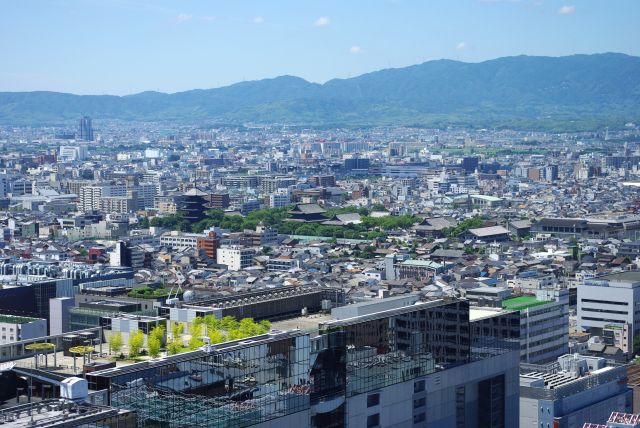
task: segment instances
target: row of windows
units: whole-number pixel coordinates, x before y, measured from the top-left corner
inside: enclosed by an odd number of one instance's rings
[[[565,333],[561,333],[557,335],[541,340],[531,342],[530,341],[528,345],[529,347],[533,347],[546,343],[550,343],[556,340],[566,338],[568,341],[568,338],[566,332]],[[527,346],[523,346],[524,349]]]
[[[622,321],[618,319],[610,319],[591,317],[587,317],[583,316],[582,319],[585,320],[591,321],[604,322],[619,323]]]
[[[587,299],[580,300],[584,303],[593,303],[606,304],[613,305],[628,306],[629,302],[620,302],[603,300]]]
[[[583,307],[582,309],[583,311],[594,312],[602,313],[619,314],[626,315],[628,311],[620,311],[610,310],[604,309],[590,308]]]

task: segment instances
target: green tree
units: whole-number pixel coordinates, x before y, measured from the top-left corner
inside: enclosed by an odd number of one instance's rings
[[[166,347],[168,355],[175,355],[181,353],[183,350],[182,342],[180,339],[172,338],[173,339],[169,340]]]
[[[271,323],[267,320],[260,321],[260,325],[262,330],[262,333],[266,333],[270,331],[271,327]]]
[[[215,329],[214,330],[210,329],[209,328],[208,335],[211,344],[214,344],[221,343],[227,340],[226,336],[219,330]]]
[[[230,316],[226,316],[221,320],[220,325],[223,330],[229,331],[238,328],[238,323],[234,317]]]
[[[159,339],[155,336],[150,336],[148,339],[148,351],[150,356],[154,358],[157,358],[160,354],[161,343]]]
[[[129,339],[129,356],[134,357],[138,356],[144,345],[144,334],[141,330],[137,330],[135,333],[131,333]]]
[[[204,344],[200,338],[202,335],[202,322],[194,322],[189,325],[189,329],[190,337],[188,344],[188,348],[191,350],[195,350],[203,346]],[[197,319],[193,321],[195,321],[199,318],[195,318]]]
[[[117,332],[113,333],[109,335],[108,342],[110,353],[113,352],[117,354],[121,351],[122,345],[122,336],[120,332]]]
[[[171,325],[172,338],[175,339],[181,338],[184,328],[183,324],[174,321]]]
[[[156,339],[157,339],[161,346],[164,343],[165,339],[165,331],[164,326],[160,325],[159,325],[153,329],[150,334],[150,336]]]

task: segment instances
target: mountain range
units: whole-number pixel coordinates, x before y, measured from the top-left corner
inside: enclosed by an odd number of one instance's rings
[[[90,115],[98,124],[101,119],[129,121],[168,121],[206,125],[264,124],[279,123],[291,125],[326,127],[335,126],[403,125],[436,127],[457,126],[498,128],[505,127],[547,130],[576,130],[623,126],[628,122],[640,123],[640,57],[614,53],[556,57],[515,56],[474,63],[445,60],[431,61],[408,67],[382,70],[347,79],[334,79],[322,84],[312,83],[300,78],[289,76],[243,82],[220,88],[173,93],[145,92],[127,96],[81,95],[53,92],[0,92],[0,123],[8,125],[59,125],[75,122],[82,115]]]

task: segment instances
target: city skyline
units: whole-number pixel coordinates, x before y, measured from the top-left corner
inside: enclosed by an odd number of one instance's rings
[[[504,56],[525,55],[559,56],[581,53],[616,52],[637,55],[640,29],[632,23],[640,4],[632,1],[609,3],[591,1],[571,2],[548,1],[486,0],[458,2],[417,2],[396,0],[373,2],[330,2],[302,4],[286,1],[271,2],[209,3],[194,1],[177,4],[170,2],[117,1],[106,4],[98,2],[57,1],[34,5],[30,2],[9,4],[0,18],[5,67],[0,71],[0,91],[22,91],[45,90],[83,94],[103,94],[124,95],[150,90],[169,92],[220,87],[239,82],[288,75],[298,76],[308,81],[322,83],[334,78],[346,78],[385,68],[396,68],[442,58],[471,62],[479,62]],[[39,14],[29,12],[38,7]]]

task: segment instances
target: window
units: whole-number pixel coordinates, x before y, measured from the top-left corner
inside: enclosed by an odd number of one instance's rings
[[[413,416],[413,423],[416,424],[422,422],[424,422],[426,419],[426,413],[421,413]]]
[[[425,390],[425,380],[419,380],[414,383],[414,393],[416,393],[421,392]]]
[[[380,424],[380,415],[377,413],[367,417],[367,428],[374,428],[379,426]]]
[[[367,407],[372,407],[380,404],[380,395],[379,393],[375,393],[367,396]]]
[[[426,405],[426,398],[424,397],[422,398],[413,400],[413,408],[416,409],[422,407]]]

